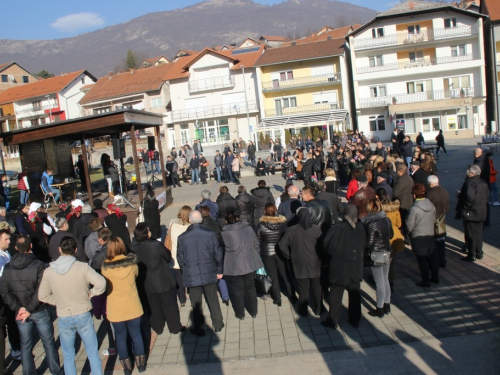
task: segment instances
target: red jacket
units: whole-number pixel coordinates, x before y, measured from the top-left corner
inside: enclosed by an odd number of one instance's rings
[[[346,195],[346,199],[349,201],[354,194],[358,191],[358,186],[357,181],[354,177],[349,183]]]
[[[493,164],[493,160],[491,159],[489,159],[490,167],[490,183],[496,183],[496,176],[498,172],[499,171],[496,171]]]
[[[18,190],[23,190],[27,191],[28,189],[25,184],[24,179],[24,178],[26,175],[27,174],[23,172],[18,175]]]

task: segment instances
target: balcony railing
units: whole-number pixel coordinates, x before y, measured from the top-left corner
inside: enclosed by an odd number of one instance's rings
[[[211,78],[190,81],[188,85],[190,93],[214,90],[226,88],[234,88],[235,84],[234,76],[226,75],[228,76],[223,76]]]
[[[222,116],[245,114],[247,107],[245,102],[238,102],[236,103],[224,104],[220,105],[208,106],[182,110],[172,111],[172,121],[181,121],[199,119],[210,118]],[[248,111],[256,111],[259,109],[257,101],[248,101]]]
[[[315,76],[303,77],[287,80],[282,81],[278,80],[263,82],[262,85],[263,92],[267,92],[281,90],[291,89],[303,87],[320,86],[335,83],[341,81],[341,72],[334,73]]]
[[[451,99],[456,99],[479,96],[482,92],[480,87],[472,87],[468,88],[462,88],[447,90],[439,90],[420,92],[408,94],[399,94],[370,98],[364,98],[360,99],[359,108],[363,108],[382,107],[390,105],[414,103]]]
[[[290,107],[278,109],[271,109],[265,110],[265,117],[267,118],[271,117],[295,115],[309,113],[325,112],[339,110],[344,110],[344,102],[337,102],[335,103],[327,103],[310,105],[304,106]]]
[[[392,70],[418,68],[459,62],[476,60],[480,59],[480,55],[476,54],[469,54],[467,55],[454,56],[446,57],[442,57],[431,59],[418,59],[414,61],[410,62],[386,64],[380,66],[366,67],[357,67],[357,73],[361,74]]]
[[[415,34],[403,33],[381,36],[383,37],[372,38],[354,39],[354,46],[355,50],[360,50],[391,46],[413,44],[418,44],[422,43],[470,36],[478,34],[478,25],[472,25],[470,26],[463,26],[451,28],[437,29],[429,29]]]

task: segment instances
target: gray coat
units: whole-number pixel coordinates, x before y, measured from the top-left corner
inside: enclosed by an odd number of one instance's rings
[[[393,199],[398,199],[400,202],[400,207],[405,210],[409,210],[413,203],[413,199],[412,188],[414,184],[413,179],[406,173],[402,176],[398,177],[395,183],[393,191]]]
[[[415,254],[424,256],[430,254],[434,249],[435,238],[434,235],[435,208],[431,201],[428,198],[416,200],[409,211],[406,220],[406,225],[411,241],[412,250]]]
[[[260,257],[260,246],[255,232],[249,223],[245,222],[238,222],[233,224],[228,224],[223,228],[222,235],[225,247],[224,268],[224,275],[231,276],[242,276],[254,272],[264,266]]]

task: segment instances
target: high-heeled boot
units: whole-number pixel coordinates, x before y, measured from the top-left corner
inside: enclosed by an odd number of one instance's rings
[[[390,303],[384,303],[384,307],[383,307],[385,315],[390,315],[391,313],[391,307]]]
[[[120,359],[120,363],[122,364],[124,372],[125,375],[132,375],[133,366],[130,358],[125,358],[127,359]]]
[[[146,369],[146,359],[145,355],[139,355],[135,357],[136,364],[136,368],[137,368],[139,372],[144,372]]]

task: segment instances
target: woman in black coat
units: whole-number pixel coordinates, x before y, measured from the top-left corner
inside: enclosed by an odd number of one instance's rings
[[[150,321],[151,327],[158,335],[162,334],[166,322],[170,333],[176,334],[185,330],[181,323],[177,304],[174,298],[175,288],[175,282],[171,276],[169,264],[172,258],[171,253],[161,242],[150,238],[150,233],[148,227],[145,223],[139,223],[134,230],[134,234],[135,240],[130,250],[137,256],[139,268],[139,275],[137,279],[137,285],[139,293],[144,308],[150,315]]]
[[[366,245],[366,239],[365,230],[362,224],[357,221],[358,209],[352,204],[348,204],[344,210],[344,221],[333,226],[324,239],[323,243],[324,249],[328,256],[329,262],[329,281],[330,289],[329,304],[330,308],[329,315],[326,321],[322,324],[333,328],[337,328],[341,309],[344,290],[347,289],[349,297],[349,304],[348,309],[349,323],[356,327],[359,325],[359,321],[361,317],[361,302],[360,283],[363,276],[364,252]]]
[[[265,176],[267,173],[267,169],[266,164],[260,157],[256,165],[255,174],[257,176]]]
[[[107,205],[108,215],[104,220],[105,226],[109,228],[114,236],[122,239],[128,250],[130,249],[131,243],[130,234],[128,230],[127,216],[123,214],[119,207],[114,204]]]
[[[221,186],[219,190],[220,193],[216,200],[219,210],[218,221],[222,229],[226,224],[225,216],[230,212],[237,212],[239,215],[239,209],[238,204],[234,198],[229,194],[227,186]]]
[[[207,161],[205,157],[200,152],[200,162],[199,160],[200,168],[200,177],[202,184],[207,184],[206,174],[207,172]]]
[[[258,223],[260,219],[264,213],[264,208],[267,203],[274,203],[274,199],[273,195],[270,190],[270,188],[266,186],[266,182],[263,180],[258,180],[258,187],[251,190],[251,194],[254,200],[254,214],[253,212],[254,219],[254,223]]]
[[[316,251],[316,244],[322,233],[320,227],[313,224],[309,210],[300,207],[297,211],[298,223],[288,228],[278,245],[285,258],[290,259],[293,267],[293,271],[298,288],[299,296],[299,302],[298,313],[303,316],[307,316],[307,310],[309,302],[309,290],[312,289],[314,301],[314,307],[313,311],[316,315],[320,315],[322,302],[321,297],[322,291],[320,281],[321,262]]]
[[[146,196],[143,201],[142,208],[144,215],[144,221],[148,227],[151,233],[151,238],[161,241],[161,227],[160,223],[159,202],[155,199],[154,192],[151,188],[149,188]]]
[[[248,194],[244,186],[240,185],[238,188],[238,194],[235,198],[239,208],[240,216],[240,220],[248,222],[251,225],[253,225],[253,214],[254,200],[252,196]]]
[[[278,275],[278,271],[281,276],[285,284],[290,299],[293,300],[295,296],[292,291],[290,274],[287,272],[285,260],[277,250],[277,245],[287,228],[287,222],[285,217],[277,214],[277,207],[272,203],[265,205],[264,213],[259,222],[256,228],[257,237],[259,241],[261,257],[268,273],[274,279],[271,293],[274,304],[281,306],[281,300],[280,285]]]
[[[255,157],[256,151],[256,147],[251,140],[249,143],[248,149],[247,147],[248,159],[250,160],[252,167],[255,167],[256,163]]]

